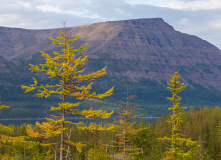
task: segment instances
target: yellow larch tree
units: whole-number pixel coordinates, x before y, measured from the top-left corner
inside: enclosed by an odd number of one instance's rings
[[[167,156],[167,158],[170,158],[175,160],[179,160],[191,158],[191,157],[199,146],[197,143],[197,141],[193,141],[189,138],[185,138],[183,134],[180,133],[182,121],[181,116],[182,112],[186,110],[188,108],[186,107],[180,107],[179,104],[180,106],[181,97],[177,95],[179,93],[187,87],[187,84],[181,83],[179,80],[180,77],[179,70],[178,71],[173,74],[175,75],[170,75],[171,78],[170,82],[167,82],[168,87],[166,88],[172,92],[172,97],[167,97],[167,99],[171,101],[173,103],[173,107],[167,109],[172,111],[172,115],[170,116],[170,120],[167,122],[171,124],[171,137],[158,138],[161,140],[165,141],[169,141],[171,144],[170,149],[166,152]],[[183,148],[183,146],[185,146],[189,147],[189,149],[186,153]]]
[[[37,90],[38,92],[36,95],[47,98],[48,96],[55,95],[60,95],[61,103],[59,103],[57,107],[51,107],[51,111],[60,111],[62,117],[58,118],[47,118],[48,122],[55,124],[60,125],[62,129],[61,133],[60,148],[60,160],[63,160],[63,151],[65,150],[64,146],[65,140],[64,133],[67,128],[67,124],[72,125],[76,124],[65,119],[67,113],[74,115],[78,115],[83,116],[89,118],[89,117],[108,118],[112,115],[113,111],[110,113],[97,111],[92,109],[86,110],[81,110],[77,108],[80,104],[79,100],[86,98],[96,98],[101,99],[111,95],[113,91],[114,87],[102,94],[96,94],[96,92],[91,93],[92,86],[95,79],[102,76],[106,74],[106,67],[98,71],[86,74],[85,71],[84,65],[88,60],[87,56],[83,57],[79,54],[83,54],[88,44],[82,45],[76,49],[70,46],[71,44],[79,39],[79,36],[71,40],[71,34],[67,34],[66,28],[64,32],[59,31],[61,37],[54,38],[50,37],[50,39],[53,43],[55,45],[61,46],[62,49],[60,53],[54,51],[52,56],[44,52],[40,51],[45,60],[45,64],[34,65],[30,64],[31,68],[29,69],[33,72],[44,72],[50,78],[54,78],[59,79],[59,83],[50,85],[49,84],[43,85],[44,84],[38,85],[37,79],[33,78],[35,84],[27,86],[21,86],[27,92]],[[75,103],[68,102],[67,97],[75,98]]]

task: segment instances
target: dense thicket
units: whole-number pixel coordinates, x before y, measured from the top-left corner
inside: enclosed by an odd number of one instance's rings
[[[196,111],[193,106],[187,112],[183,112],[181,116],[183,120],[180,132],[187,138],[191,138],[193,141],[197,141],[201,148],[199,148],[198,153],[202,160],[217,160],[221,158],[221,111],[220,107],[214,107],[212,108],[206,107]],[[11,132],[6,132],[1,129],[0,132],[1,135],[7,135],[13,137],[23,137],[26,138],[21,140],[14,138],[14,142],[5,142],[1,136],[0,160],[1,159],[55,159],[55,154],[59,152],[59,146],[52,146],[50,147],[43,144],[54,143],[58,141],[59,137],[44,139],[43,137],[33,138],[29,137],[27,131],[27,123],[20,126],[9,125]],[[134,159],[140,160],[141,159],[150,159],[157,160],[162,159],[166,156],[166,152],[171,145],[167,142],[159,141],[159,138],[167,137],[171,137],[171,125],[166,122],[170,119],[170,115],[165,115],[161,118],[157,119],[157,121],[152,123],[145,123],[143,119],[138,123],[133,126],[133,129],[137,130],[148,127],[148,129],[141,130],[136,134],[131,134],[131,141],[127,144],[131,148],[138,148],[142,151],[133,155]],[[87,130],[79,130],[73,129],[71,132],[71,137],[76,140],[82,142],[87,145],[80,152],[75,149],[70,150],[71,158],[69,159],[119,159],[123,157],[119,153],[123,150],[113,141],[120,141],[117,135],[117,129],[116,129],[99,132]],[[43,131],[37,126],[32,126],[41,133]],[[81,123],[81,127],[91,125],[87,122],[88,123]],[[101,124],[104,128],[108,127],[106,123]],[[185,149],[186,145],[182,147]]]

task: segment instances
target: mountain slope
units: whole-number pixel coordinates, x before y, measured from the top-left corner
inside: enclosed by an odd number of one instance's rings
[[[119,67],[120,71],[111,73],[117,76],[125,76],[133,79],[141,77],[153,79],[169,79],[169,74],[171,74],[179,68],[180,68],[186,78],[189,78],[202,84],[208,86],[212,86],[220,90],[221,90],[221,82],[217,76],[220,76],[221,51],[217,48],[209,43],[195,36],[188,35],[174,30],[172,27],[159,18],[152,19],[142,19],[121,21],[105,22],[85,25],[77,27],[69,28],[69,32],[71,32],[73,37],[80,35],[80,41],[76,42],[79,45],[89,42],[86,54],[88,54],[91,59],[101,59],[102,63],[115,65],[116,61],[121,63]],[[31,30],[15,29],[0,27],[0,43],[0,55],[9,60],[17,59],[21,58],[26,59],[32,59],[33,54],[38,54],[38,50],[51,51],[56,47],[47,39],[51,36],[53,37],[58,36],[58,29],[46,30]],[[129,66],[127,65],[128,61],[132,61]]]
[[[109,99],[116,102],[122,100],[126,87],[128,85],[137,96],[136,103],[141,104],[141,108],[145,110],[145,114],[155,115],[159,116],[165,113],[169,104],[166,97],[170,96],[170,92],[166,88],[166,83],[170,78],[169,74],[172,74],[179,69],[181,76],[181,80],[190,85],[181,95],[183,104],[200,106],[205,105],[219,105],[221,101],[221,52],[218,48],[207,42],[195,36],[182,33],[173,29],[173,27],[166,23],[160,18],[155,18],[151,19],[141,19],[105,22],[92,24],[87,24],[76,27],[66,28],[73,38],[80,34],[80,40],[75,42],[74,47],[90,42],[84,55],[89,55],[89,61],[86,67],[88,72],[95,71],[106,66],[108,74],[96,82],[94,88],[97,91],[103,91],[114,85],[115,89],[113,96]],[[14,77],[19,75],[19,78],[13,78],[1,79],[3,84],[0,88],[2,95],[6,95],[7,89],[3,87],[5,83],[19,88],[21,84],[30,84],[32,74],[28,70],[28,63],[37,64],[43,61],[39,50],[52,54],[53,50],[59,51],[59,48],[51,43],[48,38],[58,36],[58,29],[38,30],[29,30],[0,27],[0,55],[5,58],[0,59],[0,72],[7,72],[7,75]],[[42,108],[48,104],[43,104],[43,99],[41,103],[34,108]],[[16,94],[21,98],[24,92],[18,89]],[[48,79],[39,75],[35,75],[43,82]],[[9,64],[15,69],[7,70],[5,63]],[[34,107],[27,102],[26,109]],[[34,98],[35,96],[29,95],[22,98]],[[19,100],[15,98],[13,106]],[[6,101],[8,96],[4,96]],[[21,108],[18,104],[16,107]]]

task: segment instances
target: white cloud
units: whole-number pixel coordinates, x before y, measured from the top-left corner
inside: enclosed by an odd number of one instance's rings
[[[4,24],[10,24],[16,21],[19,17],[18,15],[12,14],[1,14],[0,19],[0,23],[2,24],[6,23]]]
[[[196,1],[176,1],[170,2],[166,5],[161,5],[161,7],[167,7],[175,9],[188,10],[203,10],[216,9],[221,8],[221,5],[220,0],[200,0]]]
[[[27,8],[31,6],[31,4],[30,3],[26,3],[19,1],[18,4],[23,5],[21,6],[27,7]]]
[[[210,21],[208,24],[209,27],[214,28],[221,29],[221,19],[218,20]]]
[[[38,9],[39,9],[44,12],[51,12],[60,13],[64,13],[64,11],[62,11],[59,7],[55,6],[47,5],[41,5],[36,7]]]
[[[137,1],[133,0],[126,0],[127,3],[134,5],[140,4],[149,5],[156,5],[160,3],[161,4],[167,2],[167,0],[164,1],[160,0],[153,0],[155,1],[147,0],[135,0]]]
[[[139,4],[152,5],[160,7],[165,7],[174,9],[185,10],[197,10],[212,9],[216,9],[221,8],[221,4],[220,0],[135,0],[127,0],[128,3],[135,5],[135,4]]]

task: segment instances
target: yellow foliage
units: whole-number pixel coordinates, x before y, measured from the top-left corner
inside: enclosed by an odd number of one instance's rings
[[[78,152],[81,153],[84,146],[85,148],[86,146],[87,145],[80,142],[76,142],[68,141],[66,139],[65,143],[72,145],[70,146],[75,146]]]
[[[82,148],[86,146],[86,145],[79,142],[76,143],[76,148],[80,154],[82,152]]]
[[[47,122],[44,122],[41,124],[38,122],[37,121],[35,125],[41,129],[42,131],[42,133],[34,132],[34,128],[33,128],[29,125],[27,126],[27,130],[28,136],[32,137],[33,138],[42,137],[47,139],[48,138],[56,136],[61,134],[62,129],[61,128],[61,127],[51,124]]]
[[[33,90],[37,89],[37,81],[33,76],[34,84],[30,85],[31,86],[26,86],[22,85],[22,89],[25,89],[25,93],[32,91],[35,91]]]
[[[14,156],[10,154],[6,154],[2,155],[0,153],[0,156],[1,160],[17,160],[22,158],[18,155],[14,155]]]
[[[9,106],[1,105],[0,108],[0,110],[6,108],[11,108]]]
[[[72,104],[74,103],[65,102],[65,103],[60,104],[62,103],[58,103],[59,107],[52,107],[51,105],[51,111],[62,110],[62,109],[69,110],[74,107],[78,107],[80,105],[80,101],[79,103]]]
[[[1,124],[0,125],[0,131],[6,132],[7,134],[12,133],[13,133],[14,130],[12,128],[5,126]]]
[[[72,113],[74,115],[79,115],[83,116],[87,118],[93,117],[98,118],[104,118],[102,119],[108,118],[115,112],[113,111],[109,113],[105,111],[99,110],[93,110],[93,108],[88,109],[90,110],[85,110],[81,111],[73,110]]]
[[[89,123],[91,124],[87,127],[88,126],[82,126],[84,127],[80,126],[77,128],[84,130],[88,130],[92,132],[96,131],[100,132],[105,131],[112,130],[117,126],[113,124],[109,124],[109,125],[110,126],[105,128],[100,125],[98,125],[95,123]]]
[[[34,132],[34,129],[28,124],[27,128],[27,132],[28,136],[33,137],[31,138],[43,137],[43,135],[38,133],[39,132]]]

